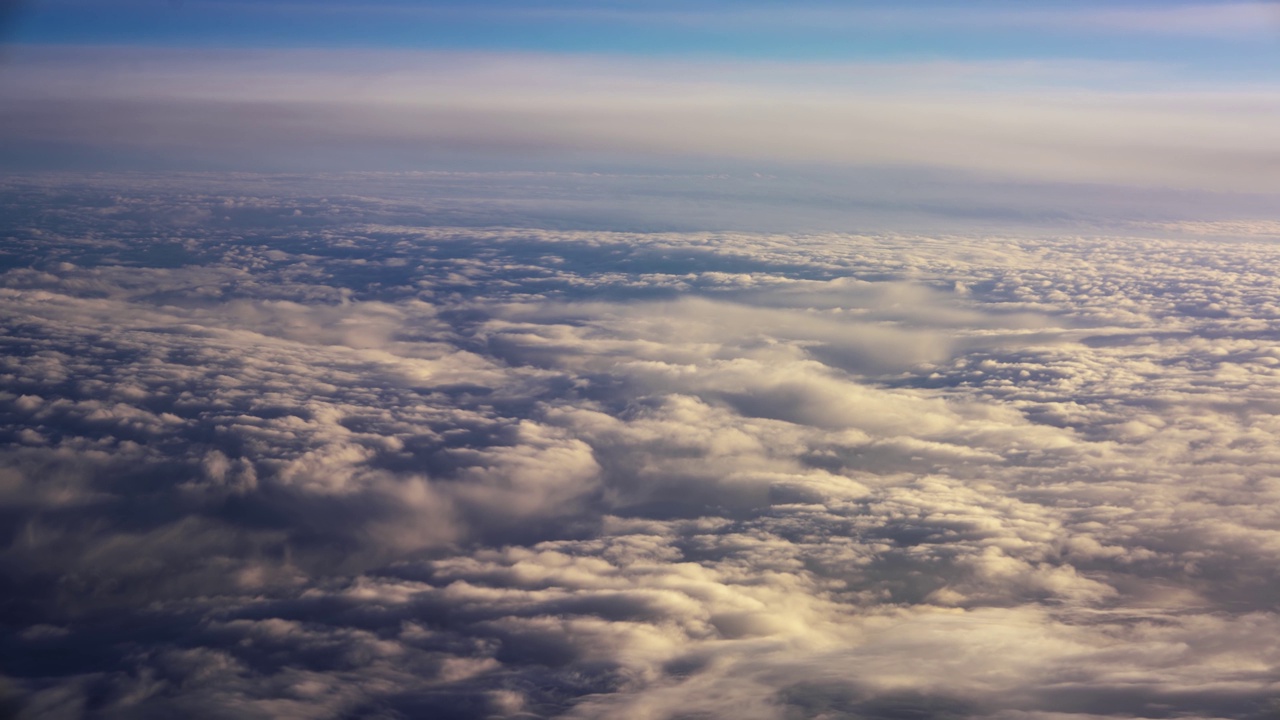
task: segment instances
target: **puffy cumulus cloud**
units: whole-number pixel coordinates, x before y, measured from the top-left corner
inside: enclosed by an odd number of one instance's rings
[[[0,569],[4,711],[22,717],[142,717],[997,718],[1270,718],[1280,696],[1276,564],[1280,559],[1278,389],[1276,248],[1257,232],[1207,236],[1041,237],[631,232],[431,226],[429,201],[415,207],[397,178],[369,178],[362,198],[338,193],[327,178],[281,190],[263,177],[185,177],[176,189],[143,177],[9,180],[1,197],[11,222],[0,299]]]

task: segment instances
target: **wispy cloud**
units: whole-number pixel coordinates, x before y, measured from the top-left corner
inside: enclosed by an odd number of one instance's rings
[[[863,30],[868,29],[902,32],[962,29],[983,31],[1015,29],[1068,34],[1100,33],[1145,36],[1234,38],[1246,39],[1280,32],[1280,12],[1272,2],[1178,3],[1077,3],[1057,8],[978,2],[958,6],[948,3],[901,4],[878,3],[838,6],[827,3],[772,6],[755,2],[731,6],[640,4],[608,7],[546,4],[486,11],[482,6],[474,11],[487,14],[508,13],[524,17],[628,22],[731,30],[762,29],[797,31]]]
[[[366,22],[377,20],[452,22],[475,20],[501,23],[539,21],[594,24],[598,26],[637,25],[650,29],[666,27],[739,32],[767,29],[777,31],[816,31],[873,29],[903,32],[964,28],[987,31],[1015,28],[1032,31],[1247,38],[1276,30],[1280,13],[1271,2],[1082,2],[1053,7],[992,2],[973,2],[961,7],[945,2],[916,3],[909,7],[887,1],[843,5],[818,2],[789,4],[785,7],[763,2],[608,2],[588,3],[541,0],[537,2],[387,2],[355,3],[344,0],[325,2],[206,0],[189,9],[177,4],[168,11],[177,18],[184,12],[199,12],[213,16],[343,18]],[[70,12],[92,6],[88,0],[57,0],[44,4]],[[124,2],[117,5],[124,12],[158,12],[152,2]]]

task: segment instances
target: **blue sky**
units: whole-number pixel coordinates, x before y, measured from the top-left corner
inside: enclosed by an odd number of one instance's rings
[[[1211,70],[1243,77],[1267,71],[1257,61],[1275,56],[1280,36],[1280,11],[1263,3],[1091,2],[1059,3],[970,2],[857,3],[673,2],[409,2],[402,0],[356,3],[347,1],[141,0],[47,0],[20,5],[9,38],[16,43],[98,44],[158,46],[392,48],[654,55],[715,55],[744,58],[805,59],[937,59],[1084,58],[1171,62],[1192,70]]]

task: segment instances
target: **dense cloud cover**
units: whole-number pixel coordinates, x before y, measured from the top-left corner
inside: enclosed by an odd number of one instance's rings
[[[7,713],[30,718],[966,718],[1273,718],[1280,709],[1280,452],[1279,229],[1274,222],[1147,223],[1122,236],[1013,237],[602,231],[510,222],[520,211],[494,199],[440,199],[375,176],[326,181],[253,177],[89,177],[4,180],[0,355],[0,665]]]

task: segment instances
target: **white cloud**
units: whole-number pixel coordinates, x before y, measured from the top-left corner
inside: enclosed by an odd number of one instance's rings
[[[406,226],[381,223],[392,200],[245,198],[189,178],[181,193],[115,178],[116,212],[103,213],[93,187],[65,191],[57,234],[15,229],[15,262],[1,290],[0,506],[6,525],[0,568],[16,622],[0,660],[27,713],[293,717],[396,716],[668,717],[674,715],[925,717],[1264,717],[1274,706],[1280,533],[1274,335],[1277,249],[1264,238],[894,236],[642,233]],[[228,227],[186,223],[183,207],[229,207],[249,208]],[[330,213],[321,230],[295,224],[292,208]],[[167,206],[162,234],[131,215]],[[118,240],[86,245],[90,231]]]

